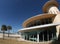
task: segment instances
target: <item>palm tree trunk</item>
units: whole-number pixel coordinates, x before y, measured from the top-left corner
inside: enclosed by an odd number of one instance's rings
[[[3,41],[4,39],[4,34],[5,32],[3,30]]]
[[[10,30],[8,30],[8,38],[9,36]]]

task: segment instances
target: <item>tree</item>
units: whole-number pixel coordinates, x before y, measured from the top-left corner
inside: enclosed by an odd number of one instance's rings
[[[10,30],[12,30],[12,27],[11,26],[7,26],[8,34],[8,38],[9,36]]]
[[[7,31],[7,29],[6,25],[2,25],[1,30],[2,32],[3,30],[3,40],[4,38],[5,31]]]

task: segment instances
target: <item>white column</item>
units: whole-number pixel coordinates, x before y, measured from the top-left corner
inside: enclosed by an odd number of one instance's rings
[[[37,42],[39,42],[39,32],[37,32]]]
[[[58,39],[59,33],[57,31],[56,35],[57,37],[57,41]]]
[[[57,39],[58,39],[60,31],[60,25],[55,27],[57,28],[57,30],[56,37],[57,35]]]

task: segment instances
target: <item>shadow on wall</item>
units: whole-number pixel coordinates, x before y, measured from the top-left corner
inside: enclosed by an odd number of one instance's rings
[[[60,44],[60,35],[59,33],[58,40],[53,41],[51,44]]]

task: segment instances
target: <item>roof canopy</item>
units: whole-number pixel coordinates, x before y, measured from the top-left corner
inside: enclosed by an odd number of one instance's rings
[[[57,16],[54,14],[39,14],[41,15],[37,15],[32,17],[28,19],[23,23],[23,27],[27,28],[25,27],[30,23],[34,21],[43,19],[47,18],[51,18]]]
[[[41,25],[32,27],[20,29],[19,32],[23,32],[28,31],[37,30],[38,27],[39,29],[48,27],[60,25],[60,23],[53,23],[51,24]]]

